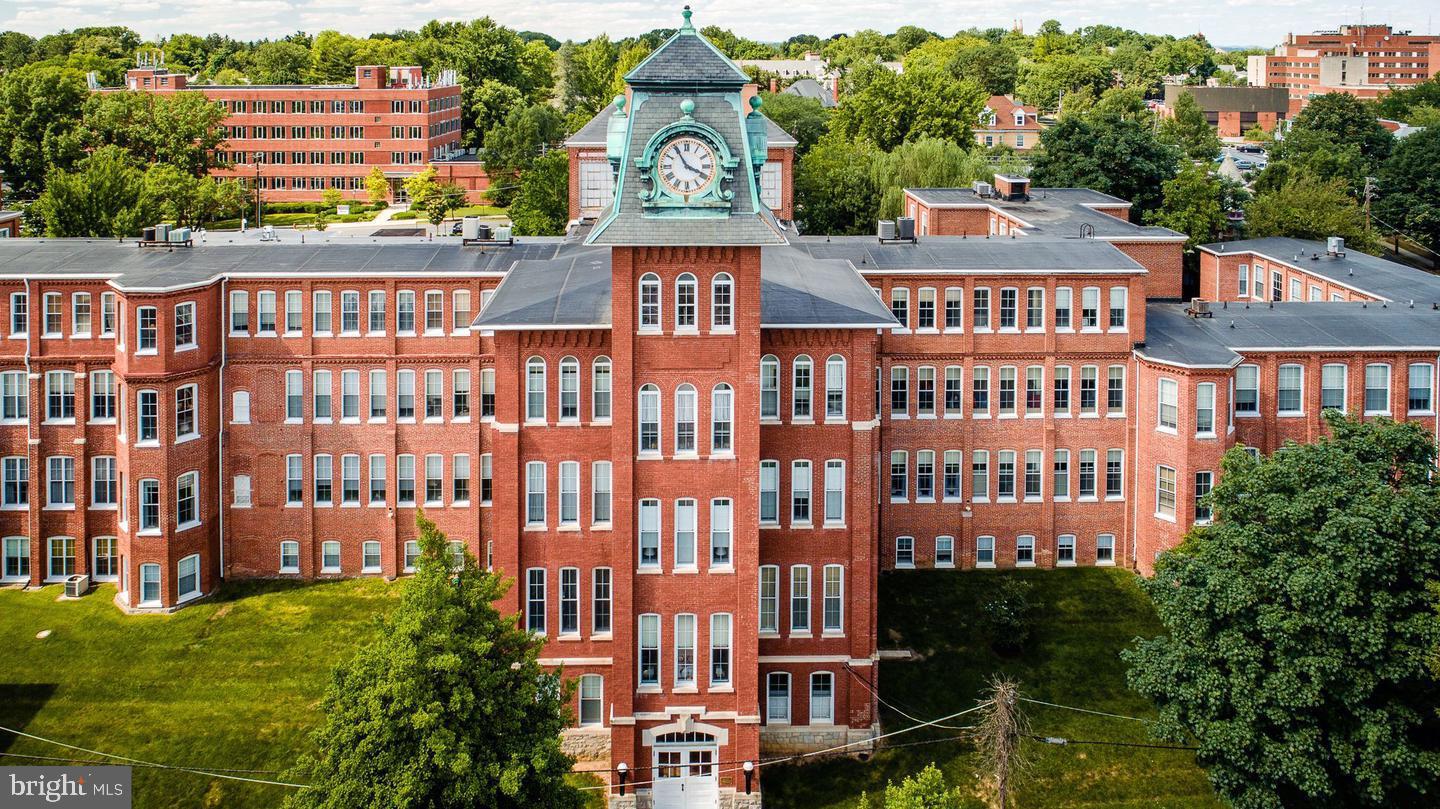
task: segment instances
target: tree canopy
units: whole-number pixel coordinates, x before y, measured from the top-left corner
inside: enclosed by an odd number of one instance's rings
[[[1432,249],[1440,249],[1440,128],[1431,127],[1409,135],[1399,143],[1378,174],[1379,195],[1374,205],[1377,217],[1388,226],[1396,228]]]
[[[1375,237],[1366,226],[1364,211],[1348,193],[1343,181],[1338,179],[1324,180],[1309,174],[1301,174],[1280,187],[1258,193],[1246,208],[1246,233],[1252,237],[1280,236],[1321,241],[1330,236],[1342,236],[1350,248],[1370,252],[1375,251]]]
[[[1154,578],[1143,583],[1168,634],[1139,641],[1127,653],[1130,686],[1155,700],[1161,714],[1157,727],[1166,739],[1193,739],[1219,795],[1237,808],[1415,806],[1431,803],[1440,785],[1440,686],[1427,667],[1440,642],[1432,584],[1440,579],[1440,485],[1435,478],[1436,442],[1422,424],[1351,420],[1331,411],[1326,417],[1334,436],[1309,445],[1290,445],[1258,462],[1236,447],[1224,457],[1221,477],[1209,497],[1216,521],[1194,529],[1183,545],[1159,558]]]
[[[1040,135],[1044,150],[1035,160],[1031,178],[1035,187],[1079,187],[1090,188],[1131,201],[1137,213],[1143,214],[1158,207],[1162,200],[1162,185],[1176,175],[1180,154],[1176,147],[1161,142],[1154,133],[1148,112],[1139,117],[1120,112],[1110,106],[1099,106],[1083,115],[1068,115]]]
[[[312,734],[317,751],[300,762],[292,775],[311,785],[290,795],[287,807],[475,807],[562,809],[581,806],[580,793],[564,781],[573,761],[561,752],[560,735],[571,719],[561,676],[538,664],[542,641],[520,628],[513,616],[502,616],[494,605],[507,591],[509,583],[481,568],[467,551],[459,569],[445,536],[422,514],[417,514],[420,551],[414,576],[404,583],[401,604],[384,618],[378,638],[336,669],[320,706],[324,723]]]

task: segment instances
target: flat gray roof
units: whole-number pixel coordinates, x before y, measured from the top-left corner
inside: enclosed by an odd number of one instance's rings
[[[1028,199],[1011,201],[993,197],[987,198],[978,196],[970,188],[905,188],[906,192],[930,206],[962,206],[994,208],[1026,223],[1024,230],[1026,235],[1078,235],[1082,225],[1091,225],[1097,238],[1184,238],[1184,234],[1167,228],[1139,225],[1096,210],[1091,206],[1112,207],[1130,207],[1129,201],[1090,189],[1080,188],[1029,188]]]
[[[1280,237],[1267,237],[1202,245],[1199,249],[1217,255],[1251,252],[1259,256],[1370,294],[1386,300],[1406,303],[1413,301],[1428,303],[1440,301],[1440,277],[1409,266],[1354,250],[1347,250],[1344,256],[1329,256],[1324,242]]]
[[[1146,341],[1136,352],[1147,359],[1186,366],[1227,367],[1238,363],[1243,353],[1272,351],[1361,352],[1368,350],[1440,352],[1440,312],[1426,306],[1384,304],[1286,302],[1273,304],[1211,304],[1212,318],[1192,318],[1185,313],[1185,303],[1149,303],[1146,312]]]

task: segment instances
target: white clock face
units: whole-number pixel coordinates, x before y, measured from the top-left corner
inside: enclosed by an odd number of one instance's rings
[[[696,137],[682,136],[671,141],[663,147],[659,160],[659,170],[661,181],[672,192],[686,197],[699,193],[711,184],[716,175],[717,160],[714,149]]]

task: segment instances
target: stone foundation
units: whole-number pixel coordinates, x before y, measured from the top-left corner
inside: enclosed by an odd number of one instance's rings
[[[854,745],[832,755],[849,755],[874,752],[874,743],[864,744],[859,743],[871,739],[879,733],[878,725],[867,728],[851,728],[843,726],[816,725],[812,726],[768,726],[760,728],[760,745],[762,755],[773,756],[813,752],[849,744]]]
[[[591,761],[609,762],[611,747],[611,731],[607,728],[570,728],[562,731],[562,750],[580,762]]]
[[[761,795],[758,791],[747,795],[732,789],[722,788],[719,792],[719,809],[761,809],[762,805]],[[638,794],[633,793],[622,796],[612,794],[610,798],[609,809],[653,809],[652,793],[646,790]]]

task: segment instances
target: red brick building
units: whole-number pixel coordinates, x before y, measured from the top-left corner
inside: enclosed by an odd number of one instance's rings
[[[1269,55],[1251,56],[1246,69],[1250,86],[1285,88],[1290,96],[1290,115],[1298,114],[1311,97],[1332,92],[1342,92],[1365,98],[1376,98],[1392,86],[1406,86],[1421,83],[1440,72],[1440,36],[1417,35],[1407,31],[1394,31],[1387,25],[1343,25],[1337,30],[1298,35],[1292,34]]]
[[[404,201],[402,180],[434,164],[442,180],[458,182],[477,200],[487,185],[481,164],[461,151],[461,87],[448,74],[436,81],[426,78],[419,67],[356,66],[354,85],[189,85],[185,74],[172,74],[162,66],[143,65],[127,71],[125,87],[108,89],[164,93],[192,90],[224,105],[228,113],[219,159],[230,167],[214,171],[214,177],[236,177],[259,187],[265,200],[318,200],[323,189],[338,188],[349,198],[365,198],[365,179],[377,165],[391,181],[392,199]]]
[[[1031,189],[1023,177],[1000,176],[988,189],[908,189],[905,204],[924,224],[917,244],[794,233],[761,195],[772,130],[745,96],[745,76],[688,25],[628,76],[630,91],[608,120],[603,160],[613,173],[613,203],[560,239],[527,239],[506,247],[348,241],[157,248],[94,240],[0,239],[0,475],[0,579],[21,586],[79,575],[116,582],[122,609],[163,612],[214,592],[225,577],[404,576],[413,558],[417,507],[482,563],[516,580],[502,607],[546,640],[544,660],[579,679],[568,748],[612,780],[611,805],[754,806],[741,763],[769,753],[865,744],[877,731],[875,594],[880,570],[1122,565],[1143,572],[1208,511],[1201,497],[1217,481],[1220,454],[1237,445],[1264,452],[1320,435],[1322,407],[1436,423],[1435,377],[1440,348],[1440,283],[1432,275],[1310,243],[1264,240],[1205,246],[1200,283],[1207,307],[1181,303],[1180,233],[1130,224],[1124,201],[1081,189]],[[612,771],[624,763],[631,779],[622,799]]]

